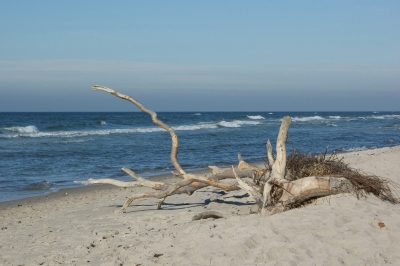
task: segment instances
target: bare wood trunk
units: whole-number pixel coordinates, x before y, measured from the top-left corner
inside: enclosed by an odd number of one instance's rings
[[[286,142],[288,134],[289,127],[292,119],[288,116],[286,116],[282,119],[282,123],[278,135],[276,146],[276,157],[272,165],[271,176],[269,181],[265,183],[264,188],[263,197],[263,201],[262,214],[266,215],[268,213],[267,208],[272,205],[272,185],[277,183],[281,183],[285,181],[284,176],[285,176],[286,160]],[[273,149],[271,149],[267,143],[267,147],[269,151]],[[272,156],[272,150],[270,155]]]
[[[326,177],[328,176],[320,177],[311,176],[282,184],[280,198],[274,203],[272,207],[266,209],[266,215],[272,215],[278,213],[297,207],[306,201],[312,199],[342,193],[349,193],[353,191],[353,186],[348,179],[341,177]]]

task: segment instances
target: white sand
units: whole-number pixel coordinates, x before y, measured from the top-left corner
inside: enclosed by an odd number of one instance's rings
[[[144,188],[132,189],[109,188],[104,186],[87,191],[69,190],[54,195],[0,204],[0,265],[185,265],[378,265],[389,264],[400,265],[400,205],[393,205],[370,196],[365,200],[358,200],[353,196],[344,194],[318,200],[315,204],[269,217],[248,214],[252,204],[242,191],[220,195],[217,189],[209,188],[196,192],[193,196],[181,195],[169,197],[161,210],[156,210],[156,199],[144,199],[134,202],[125,214],[114,213],[130,194],[148,190]],[[400,182],[400,146],[345,154],[345,161],[355,168]],[[192,216],[206,210],[215,210],[228,214],[229,218],[191,221]],[[204,203],[218,198],[224,201]],[[378,222],[384,223],[386,227],[380,228]]]

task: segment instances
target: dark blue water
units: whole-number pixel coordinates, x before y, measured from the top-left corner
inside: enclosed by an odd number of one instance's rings
[[[115,178],[121,180],[130,180],[120,168],[128,167],[144,176],[166,173],[174,170],[169,158],[171,143],[169,133],[153,124],[148,114],[137,112],[130,113],[0,113],[0,201],[9,200],[44,194],[63,188],[79,186],[75,181],[81,181],[90,178]],[[329,144],[329,151],[338,150],[344,152],[400,145],[400,112],[279,112],[275,113],[261,112],[242,112],[180,113],[159,113],[159,118],[174,128],[179,136],[179,161],[186,170],[204,169],[207,165],[227,166],[237,161],[237,154],[241,153],[244,159],[253,162],[263,160],[266,154],[265,143],[269,138],[274,145],[283,115],[290,115],[293,119],[289,132],[288,146],[289,150],[294,147],[302,152],[321,153]]]

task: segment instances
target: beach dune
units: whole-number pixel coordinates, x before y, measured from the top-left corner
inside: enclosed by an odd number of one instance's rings
[[[310,205],[268,217],[249,213],[253,202],[243,190],[225,194],[214,188],[206,188],[195,192],[193,196],[179,195],[168,197],[161,210],[156,210],[157,201],[153,199],[143,199],[135,201],[124,214],[116,213],[129,195],[150,190],[146,188],[126,189],[97,185],[76,189],[64,190],[45,196],[0,203],[0,265],[278,265],[378,265],[389,264],[400,265],[400,206],[382,201],[371,195],[364,199],[359,199],[347,193],[319,199]],[[400,146],[342,154],[344,160],[352,167],[400,183]],[[217,211],[223,213],[227,218],[192,221],[192,216],[205,211]],[[166,182],[174,182],[175,177],[161,177]]]

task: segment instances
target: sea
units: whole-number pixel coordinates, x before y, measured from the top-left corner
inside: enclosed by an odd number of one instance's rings
[[[138,112],[103,112],[90,113],[86,112],[38,113],[8,113],[0,113],[0,202],[47,194],[61,189],[82,186],[79,182],[92,178],[111,178],[119,180],[132,180],[120,168],[127,167],[144,177],[169,173],[175,170],[170,160],[171,140],[168,132],[152,123],[149,114]],[[179,140],[179,148],[178,159],[184,169],[190,171],[203,169],[210,165],[225,167],[236,164],[238,152],[248,162],[263,162],[266,157],[266,142],[269,138],[272,144],[275,144],[282,118],[287,115],[292,117],[287,144],[288,152],[295,149],[301,152],[316,154],[327,151],[340,153],[400,145],[400,112],[159,112],[158,118],[176,130]]]

